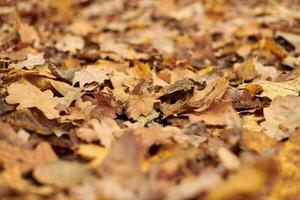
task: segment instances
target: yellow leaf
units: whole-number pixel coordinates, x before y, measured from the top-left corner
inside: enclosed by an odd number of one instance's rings
[[[149,80],[152,76],[150,67],[148,63],[141,63],[139,64],[138,64],[135,66],[137,71],[138,76],[145,79],[145,80]]]
[[[89,166],[93,168],[99,166],[107,155],[108,153],[107,149],[103,147],[97,145],[91,144],[80,144],[77,153],[82,156],[93,160],[89,163]]]
[[[265,38],[261,40],[260,39],[259,45],[260,43],[260,47],[268,50],[278,57],[280,58],[284,58],[286,55],[285,51],[281,48],[277,46],[274,40],[270,38]]]
[[[214,66],[207,66],[197,71],[197,74],[202,76],[203,75],[208,74],[208,73],[213,71],[215,68]]]

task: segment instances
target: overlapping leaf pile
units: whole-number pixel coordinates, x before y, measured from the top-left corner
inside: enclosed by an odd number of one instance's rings
[[[300,27],[299,2],[290,0],[286,1],[164,0],[151,1],[125,0],[108,1],[86,0],[8,1],[0,1],[0,195],[0,199],[23,199],[92,200],[104,199],[119,200],[195,199],[214,200],[243,199],[248,200],[268,199],[272,200],[291,199],[300,199],[300,131]]]

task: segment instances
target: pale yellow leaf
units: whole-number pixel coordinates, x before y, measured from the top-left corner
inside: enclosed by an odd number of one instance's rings
[[[108,150],[105,148],[97,145],[91,144],[83,144],[79,145],[77,153],[82,156],[93,160],[89,163],[90,168],[91,167],[96,167],[100,165],[108,153]]]

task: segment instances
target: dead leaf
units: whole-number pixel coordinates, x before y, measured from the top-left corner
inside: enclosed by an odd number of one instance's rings
[[[257,75],[256,66],[257,60],[255,59],[248,59],[250,60],[246,60],[244,63],[240,64],[236,64],[235,67],[236,74],[239,79],[243,81],[246,80],[250,80],[254,79]]]
[[[113,119],[109,118],[103,118],[100,123],[97,119],[92,119],[88,121],[87,127],[83,127],[78,129],[77,132],[78,137],[89,142],[98,140],[100,141],[102,145],[109,149],[115,137],[113,133],[119,130],[120,130],[120,128],[116,122]]]
[[[231,151],[224,147],[220,147],[217,152],[217,154],[222,163],[226,169],[234,171],[239,169],[241,166],[241,164],[237,156],[231,152]]]
[[[294,199],[299,197],[299,185],[300,181],[299,170],[299,164],[300,160],[297,153],[300,149],[299,148],[300,137],[299,136],[299,131],[296,131],[290,138],[281,148],[276,158],[278,162],[279,170],[280,175],[277,180],[270,196],[271,198],[276,199]]]
[[[83,49],[84,45],[85,44],[83,39],[80,37],[69,34],[59,39],[58,43],[54,46],[59,50],[67,52],[68,51],[75,54],[76,50],[80,50]]]
[[[234,126],[233,122],[234,123],[239,123],[240,119],[237,113],[232,107],[230,103],[226,102],[213,102],[208,109],[202,112],[194,114],[188,114],[189,118],[191,122],[194,122],[202,120],[207,124],[210,125],[215,125],[226,126],[224,125],[230,126]]]
[[[221,98],[227,89],[228,85],[228,81],[224,78],[219,78],[215,80],[209,83],[208,83],[204,89],[199,91],[197,90],[195,90],[192,98],[188,100],[188,102],[184,104],[188,107],[190,107],[194,110],[198,112],[202,111],[208,108],[214,100]]]
[[[9,66],[10,68],[21,69],[23,68],[32,69],[36,66],[42,65],[45,64],[44,54],[43,53],[39,53],[37,54],[29,54],[27,55],[27,59],[23,61],[19,61],[18,63],[14,64],[12,64]]]
[[[42,91],[38,88],[26,81],[25,81],[18,83],[19,82],[12,83],[8,88],[8,92],[10,94],[6,97],[6,101],[10,104],[19,104],[16,109],[30,108],[35,107],[42,111],[48,119],[54,119],[60,117],[59,112],[59,111],[55,109],[59,101],[59,98],[53,96],[53,94],[51,90]]]
[[[53,185],[57,187],[63,188],[72,186],[76,184],[80,183],[87,174],[89,172],[87,168],[84,166],[76,162],[64,161],[59,160],[59,161],[52,162],[45,164],[40,165],[35,168],[33,172],[33,175],[36,180],[41,183],[46,184]]]
[[[34,27],[31,26],[25,23],[20,23],[20,28],[19,26],[18,32],[20,36],[22,42],[25,43],[30,43],[37,42],[39,41],[39,37],[37,32]]]
[[[94,168],[100,165],[107,155],[108,154],[108,150],[105,148],[101,147],[97,145],[91,144],[83,144],[79,145],[77,153],[81,156],[90,159],[92,159],[90,163],[89,164],[90,167]]]
[[[276,163],[270,159],[266,159],[253,164],[249,164],[241,168],[236,174],[232,174],[229,178],[220,185],[213,189],[209,191],[207,199],[210,200],[219,200],[234,199],[238,199],[247,197],[247,199],[256,199],[262,196],[263,190],[266,186],[266,185],[276,178],[275,177],[276,172],[272,166]]]
[[[153,106],[156,101],[157,103],[157,100],[147,91],[140,95],[133,95],[129,96],[128,102],[127,105],[127,115],[131,118],[135,120],[137,120],[139,116],[144,115],[142,116],[146,116],[150,114],[153,110]]]
[[[298,96],[300,89],[299,85],[300,81],[300,78],[295,78],[297,79],[287,81],[277,82],[266,81],[253,83],[245,84],[245,88],[251,92],[253,89],[251,88],[257,88],[255,89],[254,90],[254,94],[258,91],[256,90],[261,90],[259,94],[256,95],[263,97],[267,97],[271,99],[273,99],[278,96],[283,96],[291,95]]]
[[[297,127],[300,127],[300,107],[298,106],[300,102],[300,97],[296,96],[287,96],[283,97],[275,97],[268,108],[264,108],[264,113],[265,121],[261,123],[261,125],[267,135],[278,140],[289,137],[293,133]]]
[[[81,20],[77,20],[73,22],[69,27],[70,31],[74,34],[75,34],[83,36],[87,35],[89,33],[95,32],[95,28],[87,21]]]
[[[81,88],[86,84],[89,83],[96,82],[100,84],[104,82],[109,77],[107,76],[108,72],[106,70],[95,67],[89,66],[88,67],[81,71],[79,71],[75,72],[73,80],[73,85],[78,82]]]
[[[14,166],[16,166],[20,169],[22,173],[25,173],[31,170],[35,167],[41,164],[51,162],[57,160],[57,156],[56,155],[49,144],[47,143],[41,143],[33,150],[22,148],[17,146],[13,146],[8,143],[4,141],[0,141],[0,148],[1,150],[0,161],[3,165],[5,169],[8,169]]]

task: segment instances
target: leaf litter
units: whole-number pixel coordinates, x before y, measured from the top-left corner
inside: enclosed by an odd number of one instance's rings
[[[260,1],[252,0],[247,1],[201,0],[197,1],[173,0],[141,1],[129,0],[105,1],[89,0],[39,1],[27,0],[15,2],[4,0],[0,4],[0,199],[96,200],[101,199],[119,200],[184,199],[218,200],[237,199],[253,200],[262,199],[276,200],[300,198],[299,152],[300,104],[300,29],[299,2],[291,0]]]

